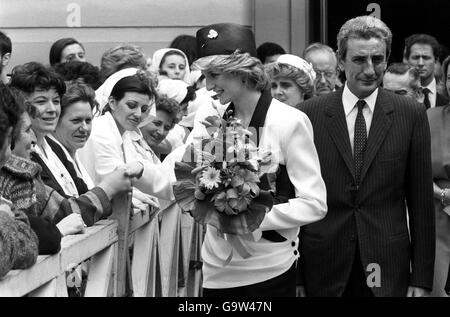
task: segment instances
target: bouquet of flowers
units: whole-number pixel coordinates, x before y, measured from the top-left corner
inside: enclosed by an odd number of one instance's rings
[[[274,165],[271,153],[260,150],[251,139],[253,133],[244,128],[238,119],[230,117],[226,120],[218,116],[209,116],[202,122],[208,131],[209,137],[203,139],[196,145],[189,145],[184,154],[183,160],[175,164],[175,172],[177,179],[173,186],[175,198],[182,210],[190,213],[198,223],[213,225],[221,234],[246,235],[258,229],[266,213],[273,207],[273,193],[270,179],[274,180]]]

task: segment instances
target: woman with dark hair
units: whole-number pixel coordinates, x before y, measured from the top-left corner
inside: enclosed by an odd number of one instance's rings
[[[14,68],[11,81],[11,86],[21,91],[33,111],[31,117],[31,126],[36,138],[36,144],[31,155],[32,160],[38,164],[42,170],[40,175],[45,184],[51,189],[47,197],[58,194],[57,200],[62,198],[79,197],[81,204],[88,204],[90,208],[82,208],[78,209],[79,214],[69,213],[65,209],[53,208],[59,205],[48,205],[46,200],[39,202],[50,208],[51,218],[55,223],[64,222],[66,230],[62,230],[61,234],[71,234],[82,230],[84,225],[91,226],[98,220],[111,214],[110,200],[118,193],[128,190],[130,185],[130,177],[136,176],[124,167],[109,175],[98,186],[89,191],[83,181],[77,177],[76,173],[69,173],[70,164],[64,165],[49,144],[52,140],[48,138],[49,134],[56,130],[61,110],[60,101],[65,91],[64,81],[50,69],[36,62],[32,62]],[[29,146],[25,143],[24,148]]]
[[[70,62],[54,64],[53,68],[55,72],[62,76],[67,84],[78,83],[83,83],[89,86],[95,90],[101,85],[100,78],[100,72],[99,68],[87,62],[74,61],[70,61]]]
[[[62,38],[53,43],[51,47],[49,55],[50,65],[52,66],[58,63],[63,63],[71,61],[75,61],[86,62],[84,46],[74,38]]]
[[[25,269],[33,265],[36,261],[38,254],[38,239],[35,233],[30,226],[28,218],[23,212],[14,207],[13,203],[0,195],[0,277],[4,276],[12,269]],[[18,107],[12,106],[15,102],[7,87],[0,83],[0,167],[2,167],[9,158],[10,154],[10,148],[13,130],[19,119],[19,115],[14,110]],[[6,106],[14,111],[5,111]]]
[[[307,116],[298,110],[272,98],[268,89],[269,80],[260,60],[256,58],[256,49],[252,30],[240,25],[227,23],[206,26],[196,33],[200,59],[196,61],[205,76],[207,89],[213,91],[221,104],[229,104],[223,115],[225,119],[231,116],[240,121],[244,128],[255,131],[254,140],[259,149],[272,152],[272,161],[278,164],[274,205],[266,214],[259,228],[262,234],[260,238],[248,239],[242,238],[244,249],[251,250],[249,256],[242,256],[242,246],[236,246],[225,239],[215,227],[207,225],[202,251],[203,295],[207,297],[296,296],[296,261],[298,257],[298,235],[300,226],[315,222],[323,218],[327,212],[325,184],[321,176],[319,160],[314,144],[312,126]]]
[[[429,121],[431,137],[431,148],[433,179],[434,185],[436,232],[436,249],[433,290],[430,296],[446,296],[445,291],[450,295],[450,104],[442,107],[436,107],[428,109],[427,113]],[[446,94],[450,96],[450,56],[443,61],[444,81],[444,85],[446,88]]]
[[[154,195],[159,198],[172,199],[171,185],[166,172],[155,168],[150,159],[154,154],[152,150],[146,144],[138,127],[144,124],[152,110],[154,118],[154,104],[157,97],[154,79],[143,71],[136,68],[126,68],[110,76],[104,84],[101,96],[97,96],[97,100],[101,100],[100,105],[102,115],[94,118],[91,135],[86,145],[80,152],[80,157],[96,185],[104,176],[112,171],[117,167],[126,163],[134,173],[143,175],[132,185],[146,195]],[[146,196],[145,203],[155,206],[155,202]],[[141,196],[136,199],[143,200]],[[138,191],[134,189],[133,194]]]

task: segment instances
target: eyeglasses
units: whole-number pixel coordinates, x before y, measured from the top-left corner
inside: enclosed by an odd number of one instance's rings
[[[336,71],[323,71],[315,70],[318,80],[322,75],[325,78],[331,78],[336,75]]]

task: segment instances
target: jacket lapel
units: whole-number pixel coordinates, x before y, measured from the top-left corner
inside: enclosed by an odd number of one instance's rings
[[[373,116],[368,138],[367,143],[361,175],[361,183],[363,180],[365,175],[388,132],[391,126],[392,120],[390,116],[394,110],[392,105],[389,101],[383,89],[379,87],[379,91]]]
[[[325,109],[325,115],[326,125],[328,132],[339,151],[341,155],[344,160],[347,167],[352,176],[355,177],[354,172],[354,167],[349,136],[342,100],[342,95],[343,89],[341,89],[330,96],[331,98],[329,103]]]

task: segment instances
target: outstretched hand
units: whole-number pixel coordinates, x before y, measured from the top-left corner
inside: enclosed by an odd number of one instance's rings
[[[138,161],[128,162],[124,167],[125,169],[125,176],[138,179],[142,176],[144,169],[144,164]]]

